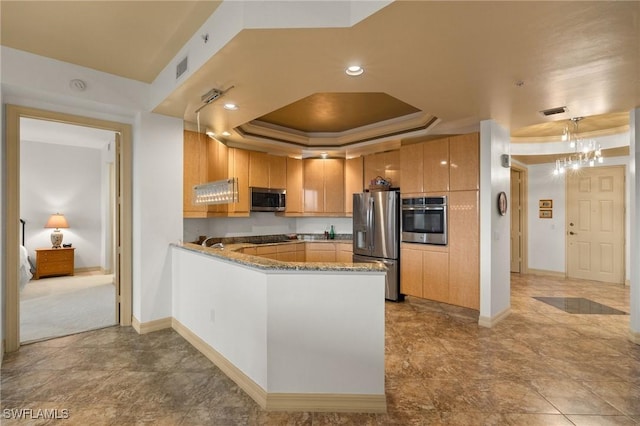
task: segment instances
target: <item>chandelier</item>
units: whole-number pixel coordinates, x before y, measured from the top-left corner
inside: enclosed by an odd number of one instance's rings
[[[573,123],[573,130],[569,129],[569,126],[565,126],[562,137],[562,141],[568,141],[570,149],[574,151],[567,156],[556,160],[554,171],[554,175],[563,174],[568,169],[575,170],[586,166],[593,167],[596,163],[603,163],[603,159],[600,144],[593,140],[584,140],[579,135],[578,129],[579,123],[584,117],[574,117],[569,120]]]

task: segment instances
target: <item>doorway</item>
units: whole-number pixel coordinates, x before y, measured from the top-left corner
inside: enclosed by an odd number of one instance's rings
[[[72,124],[115,132],[115,184],[116,198],[115,216],[114,273],[117,317],[119,325],[131,325],[132,315],[132,291],[131,287],[132,271],[132,202],[131,183],[132,179],[131,150],[132,133],[130,125],[126,124],[6,104],[6,165],[5,196],[6,205],[5,226],[5,247],[16,247],[16,250],[5,250],[4,280],[5,284],[5,351],[9,352],[18,350],[20,345],[19,316],[19,277],[20,231],[19,227],[20,203],[20,122],[21,118],[30,118]]]
[[[567,213],[566,217],[567,243],[567,274],[569,278],[585,279],[603,282],[623,284],[624,280],[624,207],[625,178],[623,165],[581,169],[578,173],[567,175]]]
[[[117,324],[116,297],[112,251],[115,228],[112,224],[115,205],[114,176],[111,172],[115,165],[115,132],[40,119],[20,118],[20,217],[23,222],[22,251],[28,254],[34,276],[30,281],[21,276],[20,289],[20,342],[25,343],[72,334]],[[58,232],[42,227],[56,213],[61,213],[67,227]],[[53,234],[62,236],[62,249],[53,249],[51,239]]]
[[[510,171],[510,198],[511,202],[510,211],[510,238],[511,256],[510,271],[513,273],[527,273],[527,243],[526,245],[527,229],[527,176],[526,169],[513,164]]]

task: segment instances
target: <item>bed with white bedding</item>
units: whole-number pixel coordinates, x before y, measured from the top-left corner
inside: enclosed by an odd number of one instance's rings
[[[24,245],[25,235],[25,221],[20,218],[21,226],[21,236],[20,257],[19,280],[20,292],[25,286],[32,278],[31,267],[28,256],[28,252]]]

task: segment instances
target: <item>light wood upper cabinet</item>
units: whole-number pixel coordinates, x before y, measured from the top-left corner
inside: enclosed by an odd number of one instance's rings
[[[303,167],[302,160],[289,157],[286,158],[286,213],[299,213],[303,212]]]
[[[228,178],[237,178],[238,198],[238,202],[229,204],[228,209],[229,214],[245,216],[249,215],[250,204],[249,199],[249,184],[248,180],[249,170],[249,152],[245,150],[236,148],[228,148]]]
[[[402,146],[400,150],[400,161],[401,179],[402,183],[401,190],[404,193],[419,193],[424,192],[424,178],[423,165],[424,161],[423,156],[423,143],[417,143],[410,145]]]
[[[303,162],[303,178],[304,182],[303,187],[304,191],[303,200],[305,213],[344,213],[344,159],[305,159]]]
[[[364,185],[367,189],[372,180],[379,176],[391,181],[392,187],[401,187],[400,162],[400,149],[386,152],[367,155],[364,158]]]
[[[449,303],[474,309],[479,309],[479,224],[478,191],[458,191],[449,193],[449,233],[448,237],[450,262],[449,277]]]
[[[349,215],[353,213],[353,194],[363,192],[363,157],[355,157],[357,158],[345,159],[345,166],[345,213]]]
[[[423,192],[445,192],[449,190],[449,138],[431,140],[423,142]]]
[[[228,178],[228,147],[222,143],[215,140],[210,140],[208,143],[208,182],[211,182],[226,179]],[[208,205],[208,212],[209,216],[216,216],[225,215],[228,210],[228,204],[215,204],[211,205]]]
[[[208,178],[208,166],[207,162],[208,156],[208,149],[207,142],[209,139],[205,135],[190,131],[185,130],[183,136],[183,215],[190,218],[197,217],[206,217],[208,208],[207,205],[194,205],[193,187],[199,184],[206,183]]]
[[[324,196],[325,198],[324,213],[344,213],[345,209],[344,208],[344,159],[324,159],[324,188]]]
[[[286,177],[287,157],[283,156],[278,156],[270,155],[269,162],[269,187],[272,188],[285,189],[287,184]]]
[[[450,178],[450,191],[469,190],[475,190],[479,189],[479,133],[472,133],[463,135],[449,137]]]
[[[250,151],[249,162],[249,187],[277,188],[286,188],[286,157],[272,155],[260,152]]]

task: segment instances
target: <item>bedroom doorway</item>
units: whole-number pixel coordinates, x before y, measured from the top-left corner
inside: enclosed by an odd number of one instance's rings
[[[119,325],[131,325],[132,315],[132,291],[131,287],[132,271],[132,195],[131,191],[132,171],[131,126],[126,124],[6,104],[6,162],[5,199],[6,203],[5,228],[5,247],[20,247],[19,217],[20,213],[20,119],[26,118],[57,122],[111,131],[116,134],[115,143],[115,197],[117,201],[114,211],[115,242],[113,249],[113,269],[115,286],[116,312]],[[5,352],[19,350],[20,343],[19,250],[5,250],[5,261],[7,266],[4,270],[5,286]]]
[[[30,280],[22,267],[20,281],[20,344],[78,333],[117,324],[116,289],[113,271],[113,256],[115,237],[115,175],[115,133],[111,131],[51,121],[22,117],[20,121],[20,217],[23,222],[22,251],[27,253],[34,277]],[[55,212],[62,212],[69,228],[61,230],[63,249],[53,249],[50,237],[52,229],[42,227]],[[59,165],[58,172],[52,173],[52,165]]]

